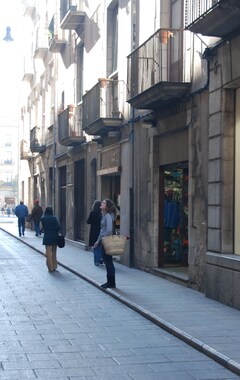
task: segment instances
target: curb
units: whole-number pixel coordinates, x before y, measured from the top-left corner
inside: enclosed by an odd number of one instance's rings
[[[70,272],[106,293],[126,306],[130,308],[145,318],[169,333],[183,341],[187,344],[215,361],[232,372],[240,376],[240,364],[226,356],[209,346],[203,342],[195,338],[189,334],[176,327],[159,317],[141,307],[135,303],[122,296],[118,295],[114,290],[110,289],[103,289],[99,283],[88,276],[78,272],[62,262],[58,261],[59,265]],[[44,256],[44,253],[40,250],[34,247],[25,241],[21,239],[9,232],[0,227],[0,229],[23,243],[37,252]],[[71,244],[70,240],[67,241]]]

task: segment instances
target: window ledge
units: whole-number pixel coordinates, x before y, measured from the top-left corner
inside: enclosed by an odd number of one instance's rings
[[[207,252],[206,255],[206,264],[221,267],[227,269],[236,271],[240,272],[240,255],[228,254],[223,254],[211,252]]]

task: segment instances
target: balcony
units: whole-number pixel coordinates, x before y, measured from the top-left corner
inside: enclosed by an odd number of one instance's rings
[[[23,160],[27,160],[32,156],[30,151],[28,142],[25,140],[21,140],[20,145],[20,159]]]
[[[69,105],[65,110],[58,115],[58,140],[61,145],[67,146],[71,146],[78,145],[86,141],[85,137],[83,136],[82,127],[82,106],[74,107],[73,105]]]
[[[61,53],[61,52],[64,48],[66,46],[67,42],[61,35],[62,33],[55,35],[50,39],[49,40],[49,51],[55,53]]]
[[[240,4],[239,0],[204,0],[206,1],[187,0],[187,4],[188,16],[186,29],[190,30],[194,33],[199,33],[206,36],[211,36],[223,38],[227,36],[237,30],[240,26]]]
[[[78,6],[76,5],[76,1],[70,0],[64,0],[66,1],[62,1],[61,6],[60,15],[61,13],[60,20],[60,26],[62,29],[75,30],[79,33],[83,30],[83,26],[85,17],[85,12],[83,12],[83,2],[84,1],[80,0]]]
[[[23,74],[22,81],[31,82],[31,81],[33,78],[34,72],[32,59],[30,58],[24,58],[23,67]]]
[[[98,83],[90,90],[83,96],[83,130],[89,135],[97,135],[102,137],[105,136],[111,132],[118,132],[122,125],[123,119],[122,114],[120,110],[119,103],[120,97],[124,90],[124,85],[122,81],[107,79],[99,79]]]
[[[34,58],[37,59],[44,59],[47,54],[48,50],[48,32],[47,28],[43,27],[39,27],[36,32],[36,36],[34,52]]]
[[[168,103],[177,101],[189,92],[191,84],[190,81],[190,58],[183,54],[183,46],[189,32],[180,30],[167,29],[160,29],[132,53],[128,57],[128,87],[129,91],[127,100],[135,109],[156,109]]]
[[[57,27],[57,15],[54,15],[49,25],[49,47],[49,51],[55,53],[61,53],[61,52],[65,46],[66,46],[67,42],[65,38],[64,31],[61,29]]]
[[[38,127],[34,127],[34,128],[30,130],[30,149],[32,153],[40,153],[46,150],[46,146],[44,143],[43,145],[43,141],[41,137],[41,129]]]
[[[23,3],[23,15],[25,16],[32,17],[35,10],[34,0],[24,0]]]

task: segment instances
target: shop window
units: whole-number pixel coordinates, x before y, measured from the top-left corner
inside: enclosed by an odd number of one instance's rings
[[[172,264],[176,265],[187,266],[188,262],[188,168],[164,168],[161,173],[163,181],[163,188],[160,190],[163,191],[162,203],[160,206],[160,214],[163,220],[161,235],[161,253],[163,257],[163,264]]]

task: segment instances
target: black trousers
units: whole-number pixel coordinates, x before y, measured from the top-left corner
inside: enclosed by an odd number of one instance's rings
[[[113,259],[112,256],[108,255],[106,255],[103,245],[101,245],[101,248],[103,260],[106,267],[107,275],[107,276],[111,277],[115,277],[115,267],[113,263]]]

